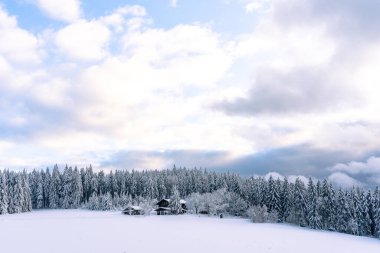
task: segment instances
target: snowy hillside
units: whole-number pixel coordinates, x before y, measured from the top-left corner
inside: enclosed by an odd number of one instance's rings
[[[356,253],[360,252],[373,253],[380,253],[380,240],[331,232],[318,231],[281,224],[254,224],[244,219],[233,218],[221,219],[210,217],[200,217],[188,215],[180,216],[160,216],[138,217],[125,216],[117,212],[95,212],[79,210],[38,211],[15,215],[6,215],[0,216],[0,252],[25,253],[100,253],[107,252],[111,253],[138,252],[243,252],[309,253],[332,252]]]

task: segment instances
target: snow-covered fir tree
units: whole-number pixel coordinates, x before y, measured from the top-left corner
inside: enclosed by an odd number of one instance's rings
[[[307,226],[306,208],[307,200],[305,195],[306,193],[306,189],[304,183],[298,178],[297,178],[294,185],[293,194],[292,208],[290,222],[303,226]]]
[[[322,228],[328,230],[334,230],[334,226],[335,206],[335,193],[333,188],[331,184],[325,179],[324,179],[322,183],[321,193],[320,198],[321,196],[321,200],[319,208],[319,213],[321,217]]]
[[[0,215],[3,214],[7,214],[8,212],[8,188],[7,181],[5,176],[5,172],[0,171]]]
[[[172,211],[176,214],[178,214],[182,212],[181,199],[180,194],[176,186],[174,186],[173,191],[173,198],[172,196],[170,204]]]
[[[49,208],[55,209],[59,207],[60,200],[59,199],[59,194],[61,186],[61,179],[58,167],[56,164],[53,169],[52,175],[51,177],[50,184],[48,188],[49,204]]]
[[[279,221],[282,222],[286,221],[289,216],[290,212],[290,200],[291,196],[290,195],[290,191],[288,179],[289,178],[285,177],[283,183],[282,182],[282,187],[280,195],[280,199],[279,214]]]
[[[267,198],[265,202],[266,205],[268,209],[268,212],[271,212],[272,210],[277,211],[280,209],[280,193],[279,195],[280,188],[280,184],[278,183],[276,184],[277,181],[274,180],[272,176],[270,176],[268,180],[267,194]]]

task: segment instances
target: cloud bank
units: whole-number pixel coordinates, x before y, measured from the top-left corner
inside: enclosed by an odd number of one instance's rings
[[[377,164],[380,134],[378,112],[380,108],[378,84],[380,80],[378,69],[380,61],[378,3],[373,1],[324,1],[284,0],[236,1],[220,2],[253,21],[234,34],[218,26],[218,14],[211,11],[202,19],[210,22],[185,22],[183,18],[174,25],[164,25],[153,6],[127,5],[90,17],[81,1],[68,1],[63,8],[58,1],[42,1],[32,1],[41,11],[52,23],[43,23],[42,28],[28,27],[20,20],[22,13],[11,13],[6,6],[0,9],[0,168],[37,167],[60,163],[92,164],[102,168],[167,168],[173,165],[236,171],[245,175],[261,174],[276,171],[284,175],[300,175],[329,178],[345,185],[372,184],[379,183]],[[174,14],[165,18],[179,18],[182,8],[170,8],[167,1],[165,6]],[[177,0],[170,4],[176,6]]]

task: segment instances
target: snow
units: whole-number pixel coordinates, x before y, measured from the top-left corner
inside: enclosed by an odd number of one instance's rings
[[[132,209],[137,210],[141,210],[143,209],[139,206],[131,206]]]
[[[254,224],[245,219],[235,218],[220,219],[215,217],[189,215],[171,216],[126,216],[118,212],[103,212],[79,210],[48,210],[21,214],[0,216],[0,252],[25,253],[93,253],[108,252],[113,253],[144,252],[216,252],[221,253],[225,252],[296,253],[338,252],[353,253],[361,252],[372,253],[380,253],[380,240],[366,237],[359,237],[331,232],[311,230],[284,224]]]

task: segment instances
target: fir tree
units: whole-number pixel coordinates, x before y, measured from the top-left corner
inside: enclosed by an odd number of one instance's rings
[[[24,170],[21,176],[21,180],[23,191],[23,201],[22,212],[28,212],[32,211],[31,192],[29,184],[28,175],[25,170]]]
[[[0,171],[0,215],[3,214],[7,214],[8,212],[8,187],[5,175],[5,171],[4,173]]]
[[[174,214],[178,214],[182,213],[182,206],[180,200],[181,202],[180,194],[177,188],[175,186],[173,189],[173,195],[171,199],[171,203],[170,203],[172,211]]]
[[[308,226],[314,229],[320,229],[322,226],[320,213],[319,215],[319,203],[318,198],[317,191],[312,179],[310,177],[309,179],[307,191],[306,213],[306,214]]]
[[[284,181],[282,184],[282,188],[280,196],[280,203],[279,216],[279,220],[282,222],[286,221],[289,215],[290,211],[290,192],[288,178],[286,177],[285,176]]]
[[[322,228],[326,229],[327,230],[335,230],[334,227],[334,220],[336,208],[335,207],[335,193],[331,184],[325,179],[322,183],[321,196],[321,201],[320,210],[319,212],[321,216]]]
[[[292,211],[292,221],[296,224],[303,226],[307,226],[306,215],[306,202],[305,193],[306,191],[304,183],[298,178],[297,177],[294,187],[294,193]]]
[[[280,209],[280,202],[279,187],[276,183],[272,176],[270,176],[268,182],[268,191],[267,198],[265,202],[266,205],[268,209],[268,212],[277,211]]]
[[[53,169],[48,192],[49,196],[49,208],[56,209],[59,207],[60,200],[59,199],[59,194],[61,182],[60,174],[57,165],[55,165]]]

